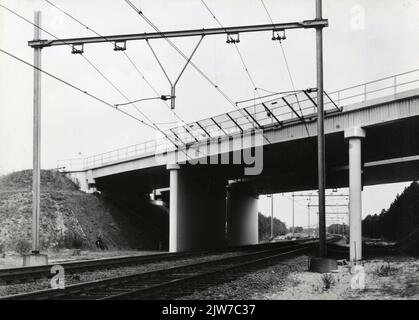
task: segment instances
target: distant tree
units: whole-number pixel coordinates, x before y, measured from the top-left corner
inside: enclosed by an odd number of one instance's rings
[[[349,226],[345,224],[332,224],[327,228],[327,232],[331,234],[341,234],[339,235],[349,234]]]
[[[294,229],[295,234],[296,233],[299,233],[303,232],[304,228],[303,230],[303,227],[299,226],[296,226]],[[290,228],[290,232],[292,232],[292,228]]]
[[[258,215],[258,225],[259,239],[260,241],[264,241],[269,239],[271,234],[271,218],[269,217],[264,216],[263,214],[259,212]],[[274,236],[276,236],[283,235],[287,233],[287,229],[285,223],[281,222],[278,218],[274,218]]]

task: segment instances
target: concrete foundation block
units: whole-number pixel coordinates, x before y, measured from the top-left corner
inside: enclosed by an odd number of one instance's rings
[[[44,254],[38,254],[40,253],[34,254],[36,253],[29,253],[31,254],[27,254],[23,255],[23,267],[30,266],[48,265],[48,255]]]

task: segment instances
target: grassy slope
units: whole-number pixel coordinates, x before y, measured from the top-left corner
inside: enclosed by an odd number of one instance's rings
[[[83,238],[84,246],[93,247],[97,235],[101,231],[105,241],[110,248],[129,249],[127,248],[144,249],[151,248],[146,233],[140,231],[145,228],[135,218],[96,196],[83,193],[68,179],[58,172],[42,170],[41,175],[41,243],[44,249],[62,247],[71,247],[71,238],[76,236]],[[32,199],[31,191],[32,179],[32,170],[25,170],[0,177],[0,245],[3,245],[5,250],[14,250],[21,242],[30,242],[31,232],[31,221]]]

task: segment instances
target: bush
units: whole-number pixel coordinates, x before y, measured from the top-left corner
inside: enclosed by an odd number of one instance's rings
[[[4,251],[5,247],[3,243],[0,243],[0,254],[4,253]]]
[[[29,253],[31,251],[32,247],[30,242],[22,239],[20,240],[18,240],[15,246],[15,251],[21,254],[21,255]]]
[[[328,273],[326,273],[321,276],[321,280],[323,285],[323,290],[327,290],[331,288],[335,283],[335,281],[332,274]]]
[[[396,274],[398,270],[398,268],[393,266],[389,263],[385,263],[385,264],[378,265],[373,272],[375,274],[373,275],[384,277],[391,276]]]

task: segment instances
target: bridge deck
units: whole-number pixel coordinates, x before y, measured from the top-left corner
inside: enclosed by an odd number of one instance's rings
[[[269,130],[290,127],[303,123],[307,134],[317,135],[314,129],[307,130],[308,125],[317,119],[315,102],[317,93],[309,90],[305,90],[286,95],[271,95],[263,97],[257,102],[252,99],[237,104],[245,104],[246,106],[231,112],[183,125],[167,130],[160,139],[152,140],[84,158],[58,160],[58,168],[64,171],[83,171],[89,169],[97,168],[141,158],[146,158],[162,152],[169,152],[187,148],[194,144],[206,143],[249,132],[256,129]],[[389,101],[403,97],[403,92],[414,95],[409,89],[416,88],[419,81],[419,68],[409,72],[403,73],[354,86],[330,93],[325,93],[325,106],[326,116],[339,112],[345,112],[379,103],[379,96],[384,101]],[[264,135],[265,144],[273,142]]]

